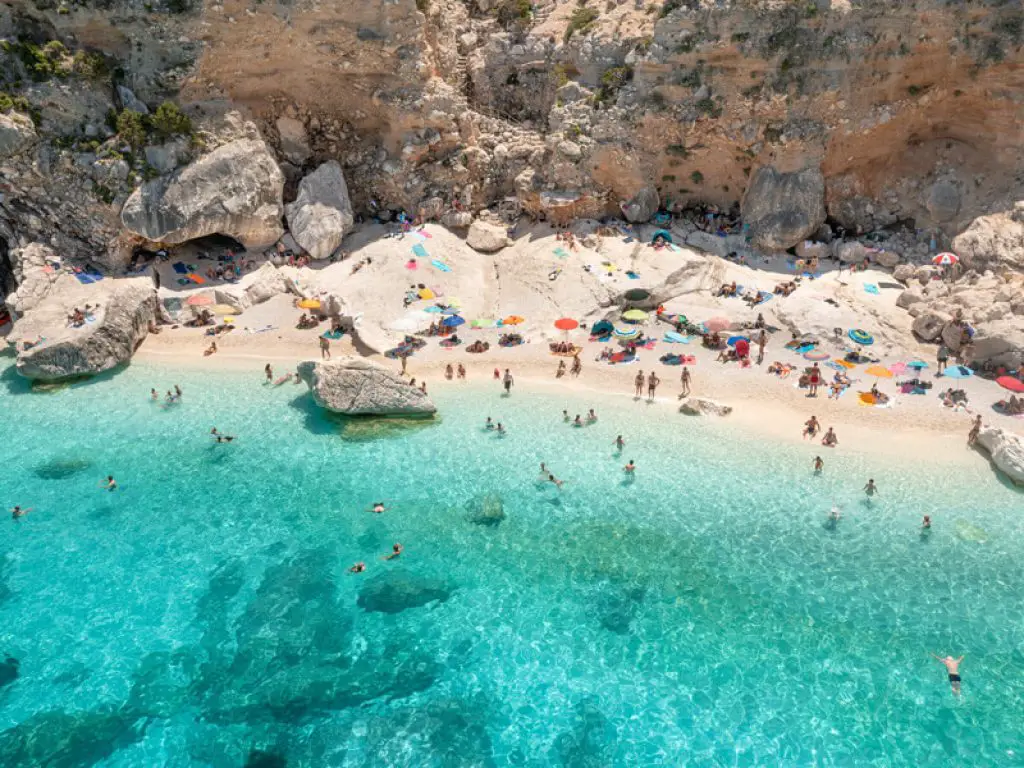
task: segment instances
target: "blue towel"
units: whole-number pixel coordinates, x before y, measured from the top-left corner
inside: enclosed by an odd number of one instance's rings
[[[81,284],[90,284],[96,281],[93,276],[86,273],[76,273],[75,276]]]
[[[567,258],[570,254],[561,247],[558,247],[553,250],[553,253],[560,258]]]
[[[450,272],[451,268],[446,264],[434,258],[431,263],[435,267],[443,272]]]
[[[413,254],[421,258],[429,258],[429,254],[426,249],[422,244],[415,244],[412,248]]]
[[[880,293],[878,286],[875,284],[864,284],[864,289],[867,293],[875,295],[879,295]]]
[[[179,261],[173,264],[173,268],[176,273],[181,274],[186,274],[190,271],[184,263]]]

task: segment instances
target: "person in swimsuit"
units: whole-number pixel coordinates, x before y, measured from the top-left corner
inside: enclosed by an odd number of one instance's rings
[[[568,413],[567,410],[563,410],[563,421],[568,424],[571,420],[571,418]]]
[[[638,400],[641,396],[642,398],[644,384],[646,379],[642,370],[638,372],[638,373],[634,380],[635,388],[635,396]]]
[[[838,445],[838,440],[836,436],[832,427],[830,427],[825,435],[822,440],[822,445],[829,447],[834,447]]]
[[[499,422],[496,427],[496,431],[499,435],[504,436],[506,433],[506,431],[502,424],[502,423]]]
[[[656,389],[660,383],[660,379],[653,370],[648,377],[648,400],[653,401],[655,397]]]
[[[371,510],[373,513],[378,514],[382,513],[386,510],[384,503],[381,501],[379,501],[374,503]]]
[[[980,433],[982,425],[982,416],[978,414],[970,430],[967,441],[968,445],[974,445]]]
[[[548,474],[548,481],[555,485],[557,488],[561,489],[562,485],[563,485],[563,481],[557,479],[553,474]]]
[[[878,491],[873,479],[869,479],[868,483],[866,485],[863,489],[869,498],[874,496]]]
[[[595,409],[590,409],[587,414],[586,421],[589,425],[590,424],[596,423],[598,419],[594,410]]]
[[[210,433],[214,440],[219,443],[230,442],[236,438],[233,436],[229,436],[219,432],[216,427],[213,427]]]
[[[621,452],[624,449],[625,443],[624,439],[620,433],[614,442],[617,452]]]
[[[155,401],[159,399],[159,395],[155,389],[151,389],[151,398],[154,402]]]
[[[512,374],[510,373],[510,369],[505,369],[505,371],[503,379],[503,383],[506,394],[510,396],[511,389],[513,385],[514,381]]]
[[[17,521],[22,517],[29,513],[34,508],[23,508],[16,504],[11,510],[12,520]]]
[[[946,667],[952,691],[955,696],[959,696],[961,692],[961,678],[959,674],[959,664],[963,661],[963,656],[956,658],[949,656],[943,658],[933,653],[932,656]]]
[[[816,363],[811,370],[809,378],[809,397],[817,397],[817,390],[821,380],[821,373]]]
[[[273,372],[272,367],[269,363],[266,364],[264,369],[267,382],[273,382]]]
[[[457,367],[457,377],[464,380],[466,377],[466,370],[463,364],[459,363]]]
[[[399,543],[393,544],[392,552],[381,559],[388,560],[392,560],[398,558],[402,554],[403,550],[403,546]]]
[[[929,530],[931,529],[931,519],[929,515],[924,515],[922,522],[922,531]]]
[[[824,464],[820,456],[816,456],[813,463],[814,471],[815,475],[819,475],[822,473]]]
[[[485,429],[489,431],[494,430],[495,426],[492,418],[488,416],[485,423]]]
[[[624,472],[629,475],[633,475],[635,471],[636,466],[632,458],[624,467]]]
[[[814,415],[805,423],[805,429],[803,432],[803,437],[808,437],[813,438],[820,430],[820,424]]]
[[[113,491],[117,489],[117,484],[113,476],[107,476],[106,481],[101,481],[100,486],[104,488],[109,491]]]
[[[365,571],[365,562],[358,562],[348,569],[350,573],[361,573]]]
[[[454,376],[454,368],[450,363],[446,365],[445,372],[445,376],[446,380],[452,380]]]
[[[841,519],[842,515],[841,509],[837,506],[833,505],[830,511],[829,518],[831,522],[837,522]]]
[[[582,427],[583,423],[580,415],[578,414],[577,414],[573,422],[573,426],[576,427]]]

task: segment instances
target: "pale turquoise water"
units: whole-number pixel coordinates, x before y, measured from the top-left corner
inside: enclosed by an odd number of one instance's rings
[[[1024,496],[1001,485],[987,467],[960,474],[921,458],[901,464],[829,454],[824,478],[810,476],[810,448],[775,446],[629,401],[599,408],[600,424],[580,430],[560,424],[560,410],[590,407],[519,390],[507,401],[489,389],[460,400],[440,390],[441,422],[374,436],[316,412],[301,387],[262,387],[262,372],[212,376],[134,366],[114,377],[50,394],[32,394],[8,369],[0,379],[0,420],[6,454],[0,502],[37,508],[19,524],[0,518],[0,651],[21,661],[16,680],[0,666],[0,766],[171,766],[1004,766],[1024,764]],[[955,701],[932,650],[965,654],[963,698]],[[496,527],[471,523],[475,498],[500,496],[506,518]],[[148,403],[147,392],[184,387],[185,404],[169,411]],[[561,493],[535,483],[542,459],[568,482]],[[211,445],[206,433],[213,424],[242,438],[232,446]],[[479,428],[488,413],[510,425],[503,440]],[[858,490],[871,475],[884,495],[868,508]],[[847,512],[835,531],[823,524],[834,498]],[[640,464],[636,482],[624,485],[620,467],[630,457]],[[917,529],[922,511],[935,515],[935,531],[924,540]],[[96,487],[109,471],[124,487],[114,494]],[[611,443],[620,431],[630,443],[625,456],[614,457]],[[380,561],[396,540],[406,547],[399,562]],[[382,497],[390,510],[379,517],[365,510]],[[345,573],[357,559],[369,565],[362,576]]]

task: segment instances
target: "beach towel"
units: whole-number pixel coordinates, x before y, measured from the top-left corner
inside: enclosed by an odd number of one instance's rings
[[[417,232],[420,234],[425,238],[431,238],[432,236],[429,232],[424,229],[422,229]]]
[[[429,258],[429,254],[426,249],[422,244],[418,243],[412,247],[412,253],[418,257],[423,258]]]
[[[84,273],[76,273],[75,276],[81,284],[91,284],[95,282],[95,281],[91,275]]]
[[[200,285],[205,283],[205,279],[194,273],[190,273],[186,276],[193,282]]]
[[[803,354],[810,351],[814,350],[816,345],[812,344],[804,344],[794,350],[799,354]]]
[[[671,343],[679,343],[688,344],[690,340],[689,337],[683,335],[673,331],[664,333],[664,341]]]
[[[640,279],[640,275],[630,270],[626,272],[627,277],[630,279]]]
[[[452,268],[437,259],[433,259],[431,262],[434,267],[443,272],[450,272]]]
[[[413,238],[420,241],[424,240],[425,236],[423,232],[419,231],[414,231],[410,233]]]
[[[765,291],[760,291],[756,303],[752,306],[758,306],[762,304],[767,302],[773,298],[773,294],[769,292]]]
[[[561,258],[568,258],[569,254],[563,247],[558,247],[553,250],[553,254]]]
[[[866,283],[862,286],[866,292],[873,295],[879,295],[880,293],[878,286],[875,284],[870,284]]]
[[[631,236],[627,237],[625,237],[622,242],[625,243],[630,243],[634,242],[634,238]]]
[[[412,270],[416,270],[418,268],[418,264],[415,259],[411,259],[405,265],[406,269]]]
[[[179,261],[173,264],[173,269],[175,273],[184,275],[188,273],[189,271],[188,267],[184,263]]]

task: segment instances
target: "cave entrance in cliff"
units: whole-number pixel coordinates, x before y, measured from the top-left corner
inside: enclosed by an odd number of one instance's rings
[[[246,247],[232,236],[216,233],[191,240],[184,244],[194,249],[196,253],[205,254],[212,258],[216,258],[229,251],[236,253],[246,253]]]
[[[2,307],[6,296],[13,292],[17,287],[12,264],[10,260],[9,247],[8,241],[4,237],[0,237],[0,307]]]

